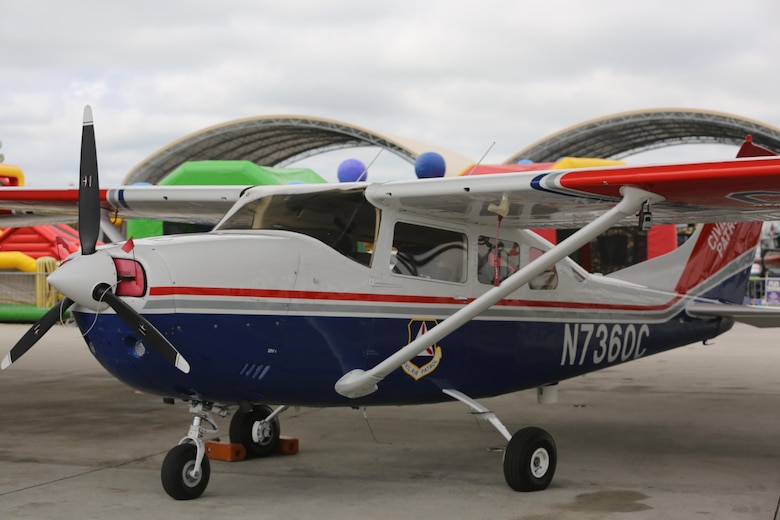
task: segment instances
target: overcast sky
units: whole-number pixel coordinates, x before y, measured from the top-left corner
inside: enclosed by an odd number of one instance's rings
[[[0,17],[0,139],[6,162],[22,167],[29,186],[67,186],[77,180],[82,107],[88,103],[94,108],[102,185],[117,185],[137,163],[170,142],[205,127],[244,117],[289,114],[324,117],[440,145],[478,160],[495,141],[485,162],[498,163],[536,140],[583,121],[620,112],[654,108],[689,108],[721,111],[780,126],[780,3],[776,0],[689,0],[642,2],[614,0],[479,1],[254,0],[186,1],[22,0],[4,3]],[[411,167],[399,162],[398,177],[413,175]],[[703,147],[702,156],[724,152]],[[335,179],[335,171],[318,171],[327,178]]]

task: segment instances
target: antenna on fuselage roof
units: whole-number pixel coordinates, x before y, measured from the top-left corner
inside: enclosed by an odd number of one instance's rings
[[[471,169],[466,175],[466,176],[470,176],[482,162],[485,158],[492,148],[496,143],[494,140],[491,145],[490,145],[482,156],[477,163],[474,164]]]
[[[369,168],[374,164],[382,152],[384,148],[380,148],[376,155],[374,157],[369,163],[370,164],[366,165],[363,171],[358,177],[355,182],[364,181],[365,181],[367,177],[367,173]]]

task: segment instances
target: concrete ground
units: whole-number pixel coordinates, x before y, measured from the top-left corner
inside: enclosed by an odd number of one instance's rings
[[[0,376],[0,519],[84,519],[337,518],[403,519],[407,518],[540,519],[626,518],[637,519],[773,519],[780,496],[780,350],[777,331],[738,326],[712,345],[695,345],[562,383],[558,404],[539,406],[532,390],[484,401],[512,431],[531,424],[546,428],[557,441],[559,456],[557,475],[548,491],[527,494],[512,492],[505,484],[501,468],[503,438],[486,423],[476,421],[461,403],[409,407],[371,408],[366,412],[348,409],[292,409],[282,416],[282,434],[300,438],[300,454],[239,462],[213,461],[210,486],[199,500],[180,502],[170,499],[161,488],[159,472],[165,453],[187,433],[190,417],[184,405],[164,405],[159,398],[139,394],[108,376],[90,355],[75,327],[58,325],[24,358]],[[0,325],[0,344],[4,352],[25,332],[26,326]],[[219,422],[227,430],[228,418]]]

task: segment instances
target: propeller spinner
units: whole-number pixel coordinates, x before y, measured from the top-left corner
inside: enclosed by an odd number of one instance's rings
[[[53,307],[28,330],[0,363],[0,369],[6,369],[30,349],[60,318],[70,306],[76,303],[99,312],[111,307],[150,347],[184,373],[189,373],[190,365],[161,332],[145,318],[112,292],[118,281],[114,260],[107,250],[97,251],[96,246],[99,235],[101,206],[94,127],[91,106],[85,106],[83,120],[78,208],[79,212],[78,220],[82,254],[71,259],[48,277],[49,283],[65,295],[64,299]]]

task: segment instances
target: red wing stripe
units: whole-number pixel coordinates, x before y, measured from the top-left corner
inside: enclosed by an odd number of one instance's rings
[[[706,163],[686,165],[666,165],[631,167],[617,167],[611,170],[600,169],[588,169],[567,171],[557,179],[562,188],[613,198],[621,198],[620,189],[624,185],[634,186],[664,196],[669,203],[684,203],[696,206],[708,205],[719,206],[749,207],[744,201],[736,201],[728,197],[731,193],[755,190],[767,190],[771,187],[778,188],[777,173],[780,159],[775,158],[769,159],[762,158],[751,160],[742,160],[738,162]]]

